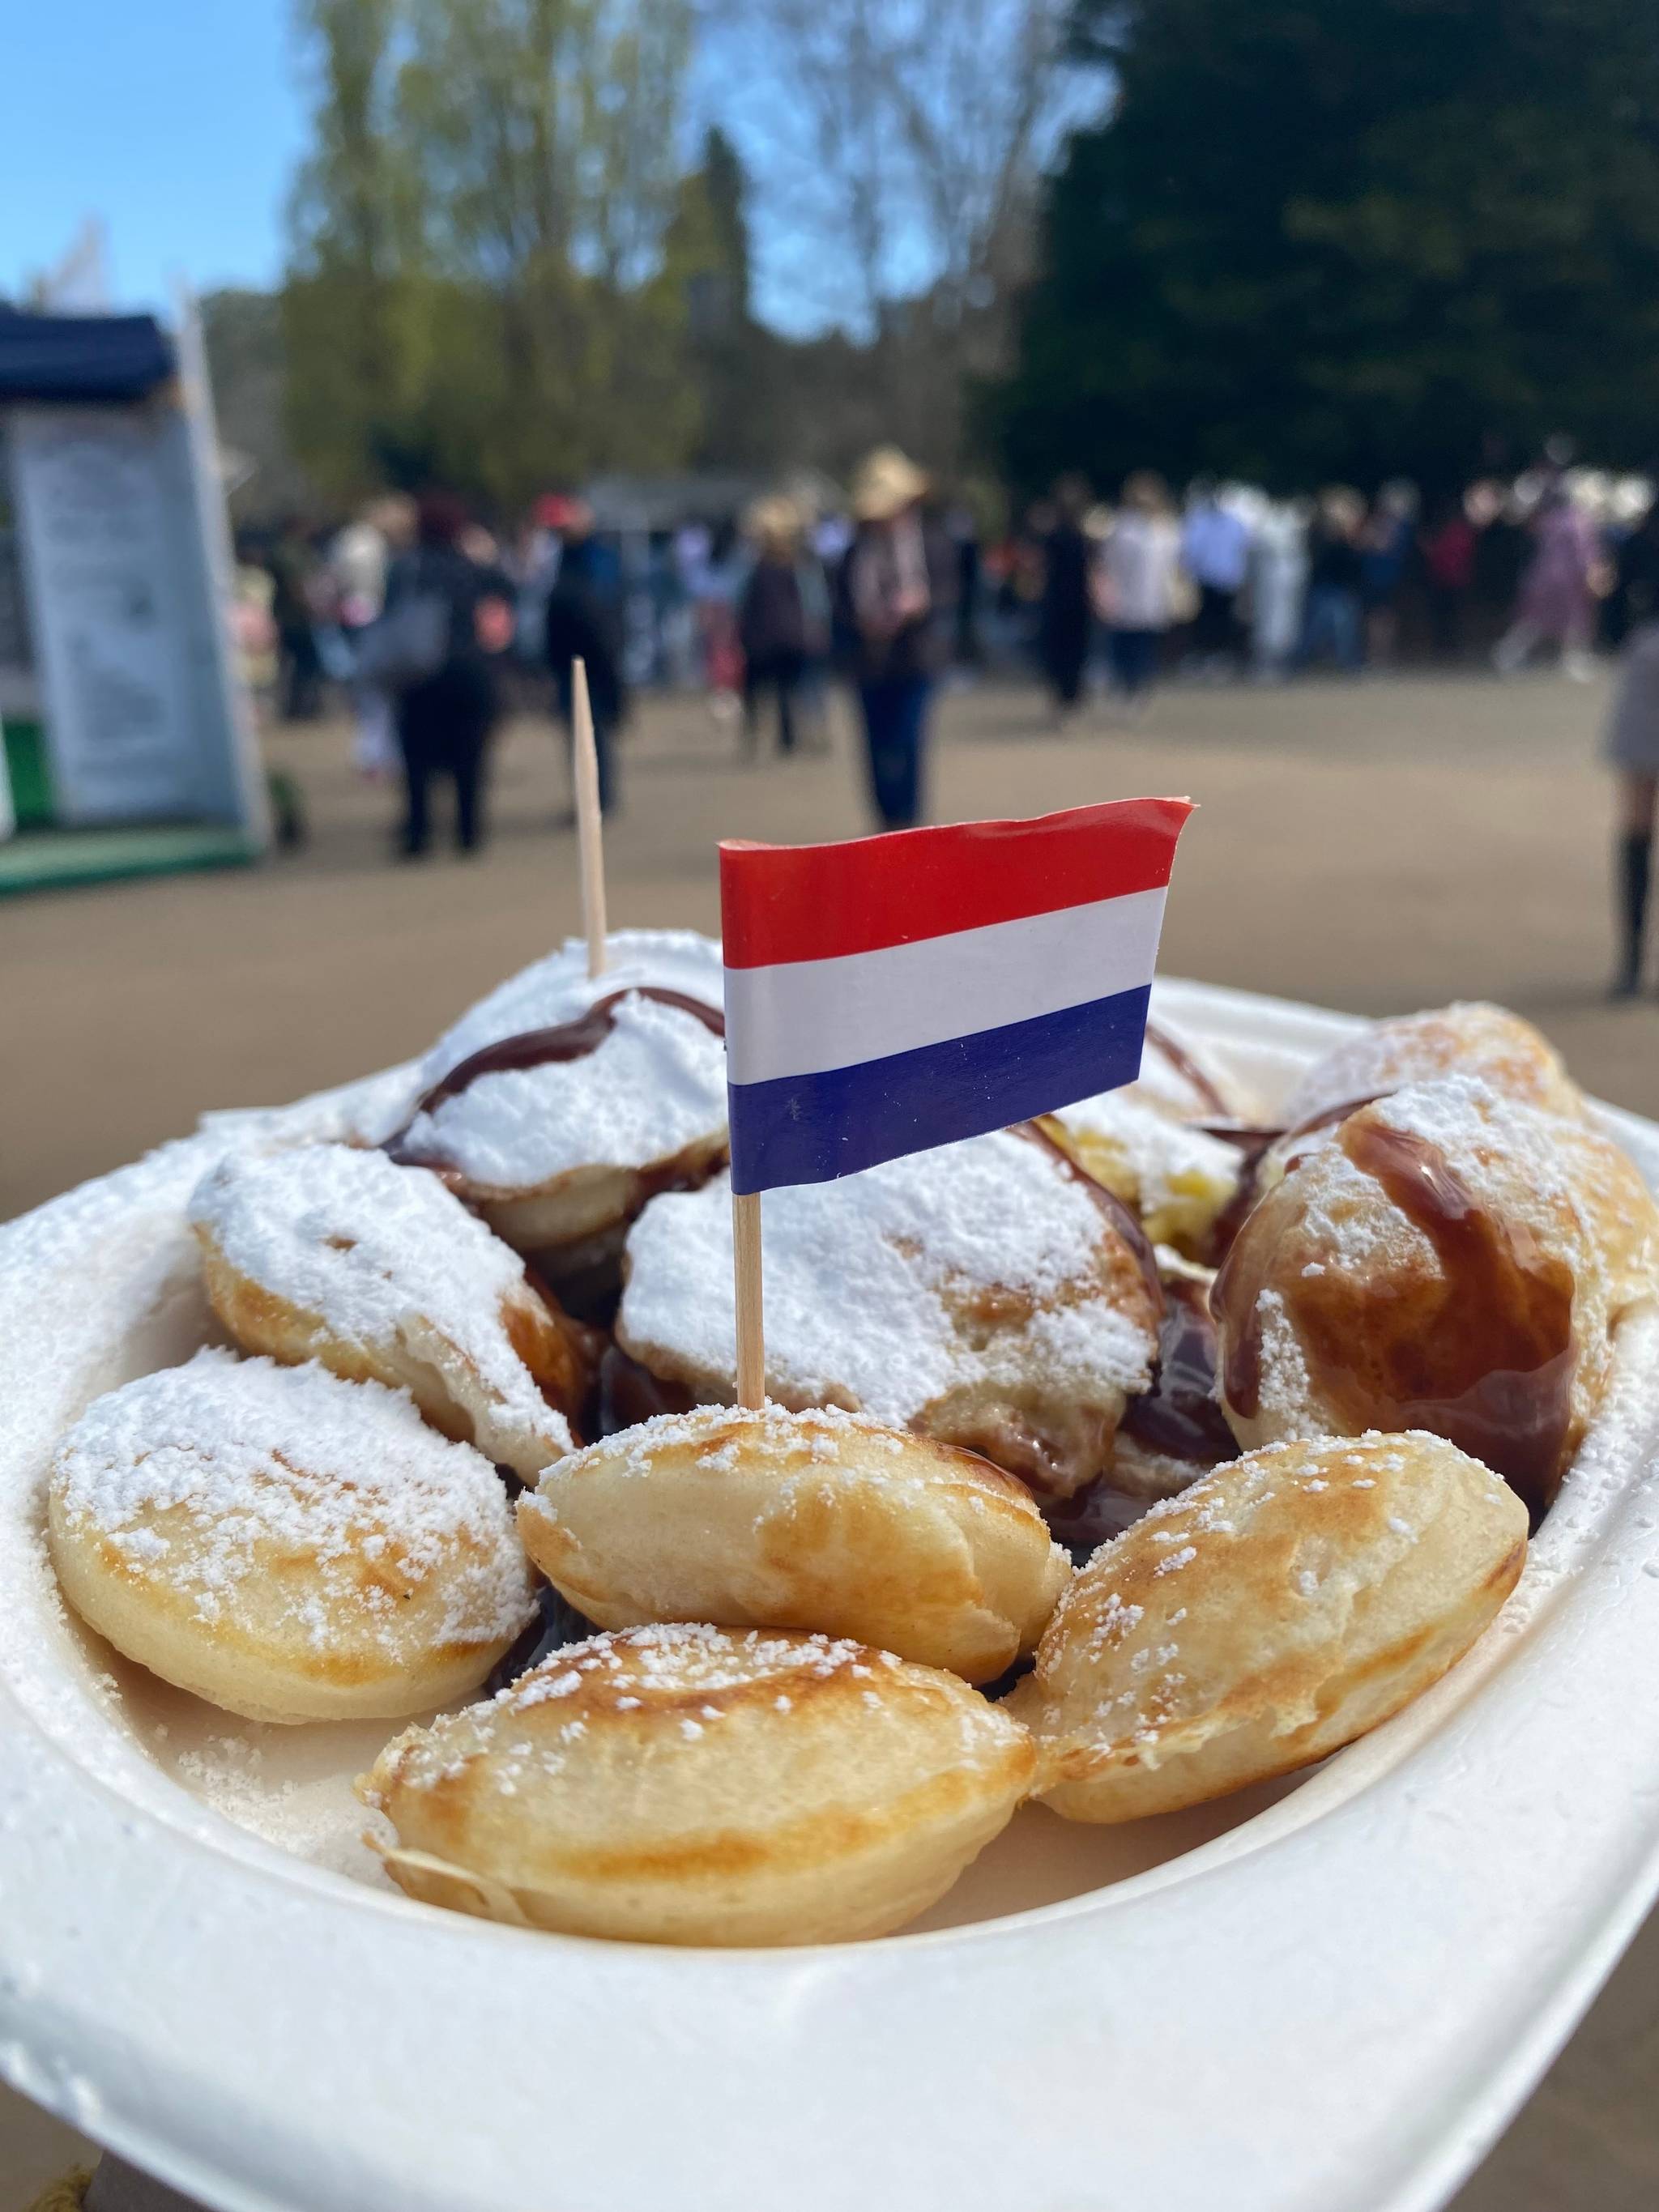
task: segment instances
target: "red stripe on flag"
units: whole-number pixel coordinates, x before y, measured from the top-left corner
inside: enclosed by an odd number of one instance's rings
[[[720,848],[724,958],[727,967],[747,968],[844,956],[932,938],[1166,885],[1182,827],[1193,808],[1186,798],[1112,801],[1027,820],[988,821],[891,833],[836,843],[790,848],[727,840]]]

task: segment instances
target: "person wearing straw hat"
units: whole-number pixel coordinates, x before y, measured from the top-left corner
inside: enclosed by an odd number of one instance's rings
[[[914,827],[923,812],[922,769],[927,712],[934,680],[943,665],[954,597],[953,568],[948,545],[921,510],[930,480],[895,447],[883,447],[866,456],[854,477],[851,504],[857,531],[839,578],[838,613],[863,714],[872,801],[884,830]]]
[[[809,658],[822,652],[827,641],[829,601],[819,564],[802,546],[802,519],[793,501],[780,495],[758,501],[745,518],[745,533],[755,547],[755,557],[739,599],[736,623],[744,656],[744,720],[746,749],[751,759],[758,751],[758,714],[762,693],[770,690],[777,700],[779,751],[790,755],[796,748],[795,705]]]

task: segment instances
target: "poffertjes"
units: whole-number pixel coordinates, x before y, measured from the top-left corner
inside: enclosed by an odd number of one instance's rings
[[[528,1481],[574,1444],[572,1425],[590,1382],[583,1335],[526,1281],[522,1261],[428,1170],[396,1165],[381,1152],[331,1144],[225,1158],[193,1193],[189,1214],[203,1253],[204,1285],[220,1319],[243,1349],[295,1364],[313,1358],[349,1380],[371,1379],[410,1390],[428,1421],[453,1440],[470,1443]]]
[[[1070,1569],[1025,1488],[975,1455],[832,1409],[793,1412],[771,1405],[761,1411],[708,1407],[646,1422],[548,1467],[538,1488],[519,1501],[519,1528],[532,1561],[571,1604],[605,1629],[690,1619],[727,1626],[805,1629],[854,1638],[980,1682],[992,1680],[1036,1644]]]
[[[1152,1253],[1133,1216],[1039,1132],[1002,1131],[890,1162],[845,1180],[769,1192],[765,1216],[767,1372],[770,1395],[785,1406],[835,1405],[970,1449],[1049,1496],[1068,1496],[1103,1471],[1127,1400],[1150,1382],[1161,1303]],[[730,1190],[724,1177],[696,1193],[655,1199],[629,1232],[617,1343],[656,1379],[684,1387],[695,1401],[730,1402],[737,1397]]]
[[[185,1365],[147,1375],[95,1401],[58,1445],[48,1483],[48,1533],[53,1565],[69,1602],[122,1654],[214,1705],[255,1720],[287,1723],[351,1717],[406,1718],[476,1690],[532,1618],[531,1579],[499,1477],[482,1455],[429,1430],[406,1396],[373,1382],[345,1382],[319,1364],[289,1367],[204,1349]]]
[[[1307,1069],[1291,1090],[1281,1109],[1284,1125],[1291,1129],[1413,1085],[1454,1074],[1478,1078],[1498,1096],[1568,1120],[1585,1118],[1586,1102],[1554,1049],[1533,1025],[1505,1009],[1486,1002],[1455,1002],[1448,1006],[1381,1020],[1345,1040]]]
[[[951,1674],[918,1667],[855,1643],[775,1632],[681,1626],[635,1628],[561,1650],[493,1700],[405,1733],[389,1745],[358,1790],[396,1831],[386,1868],[409,1894],[483,1917],[584,1935],[684,1944],[759,1945],[842,1941],[889,1932],[924,1911],[1006,1824],[1032,1781],[1036,1756],[1025,1730]]]
[[[1537,1511],[1548,1505],[1604,1394],[1612,1369],[1613,1280],[1600,1228],[1558,1119],[1501,1097],[1475,1079],[1455,1077],[1408,1087],[1352,1114],[1257,1205],[1243,1225],[1212,1290],[1223,1406],[1235,1433],[1247,1449],[1274,1440],[1419,1427],[1443,1435],[1504,1475]]]
[[[695,1187],[723,1164],[727,1152],[722,972],[719,945],[690,931],[614,932],[603,974],[590,977],[585,941],[574,939],[502,984],[455,1024],[422,1061],[420,1093],[404,1127],[387,1141],[399,1160],[438,1168],[506,1241],[562,1279],[614,1263],[624,1228],[653,1191]]]
[[[1613,1316],[1654,1293],[1659,1268],[1659,1214],[1640,1173],[1625,1152],[1597,1127],[1589,1104],[1549,1042],[1531,1024],[1502,1007],[1482,1002],[1459,1003],[1378,1022],[1339,1045],[1310,1068],[1289,1093],[1282,1111],[1286,1133],[1263,1154],[1255,1171],[1260,1191],[1271,1188],[1295,1163],[1332,1138],[1338,1125],[1362,1106],[1406,1088],[1454,1077],[1476,1078],[1498,1097],[1553,1118],[1553,1142],[1580,1190],[1608,1266]]]
[[[1322,1758],[1389,1717],[1440,1677],[1487,1627],[1520,1575],[1527,1548],[1527,1514],[1518,1498],[1491,1472],[1437,1437],[1408,1434],[1273,1445],[1221,1468],[1103,1546],[1069,1583],[1028,1675],[1006,1703],[1038,1738],[1042,1792],[1051,1808],[1073,1820],[1110,1823],[1177,1809],[1232,1792]]]

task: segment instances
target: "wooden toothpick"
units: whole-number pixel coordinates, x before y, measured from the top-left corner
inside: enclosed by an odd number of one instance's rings
[[[732,1194],[737,1383],[739,1405],[759,1409],[765,1403],[765,1368],[763,1337],[761,1194]]]
[[[579,656],[572,661],[573,767],[580,863],[582,896],[589,978],[603,975],[607,962],[607,929],[602,823],[596,747],[585,661]]]

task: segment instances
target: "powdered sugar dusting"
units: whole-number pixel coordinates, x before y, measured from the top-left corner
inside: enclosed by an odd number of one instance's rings
[[[191,1202],[191,1220],[208,1231],[233,1268],[291,1304],[323,1317],[334,1334],[368,1351],[434,1334],[465,1360],[504,1425],[522,1430],[543,1445],[547,1457],[570,1448],[573,1437],[563,1415],[550,1407],[509,1340],[501,1310],[526,1295],[522,1262],[430,1172],[395,1164],[381,1152],[336,1146],[317,1146],[224,1160],[198,1186]]]
[[[407,1156],[453,1165],[480,1188],[506,1192],[531,1189],[570,1170],[596,1164],[641,1168],[723,1133],[726,1117],[726,1065],[724,1042],[688,1012],[651,1000],[635,1000],[617,1006],[614,1028],[592,1053],[572,1061],[486,1075],[414,1122],[402,1142]],[[721,1006],[724,978],[718,945],[692,931],[617,932],[608,939],[608,967],[598,979],[587,975],[585,940],[574,939],[499,987],[449,1030],[422,1063],[422,1079],[430,1085],[469,1056],[502,1038],[576,1019],[600,998],[647,984]]]
[[[1153,1346],[1149,1330],[1114,1304],[1099,1277],[1103,1218],[1085,1192],[1043,1149],[1009,1133],[1000,1132],[909,1157],[842,1181],[769,1193],[765,1209],[766,1322],[769,1383],[785,1401],[842,1402],[900,1426],[963,1383],[1028,1386],[1036,1376],[1054,1396],[1096,1402],[1146,1388]],[[696,1192],[655,1199],[629,1233],[628,1283],[618,1322],[619,1340],[639,1357],[731,1387],[734,1333],[729,1186],[722,1178]]]
[[[695,1451],[701,1464],[726,1473],[736,1470],[744,1443],[804,1453],[811,1462],[829,1467],[846,1451],[874,1452],[890,1462],[895,1480],[911,1468],[919,1479],[938,1479],[941,1461],[908,1436],[833,1406],[795,1411],[770,1401],[763,1409],[711,1405],[652,1418],[566,1457],[549,1471],[562,1480],[598,1464],[628,1476],[647,1474],[671,1452]],[[972,1479],[975,1462],[967,1459],[949,1463],[952,1475]]]
[[[272,1550],[315,1562],[314,1589],[298,1609],[311,1643],[324,1649],[339,1630],[394,1640],[398,1599],[360,1569],[379,1558],[408,1580],[444,1577],[447,1600],[446,1640],[485,1644],[514,1634],[530,1617],[528,1577],[501,1483],[482,1455],[428,1431],[405,1395],[371,1382],[345,1382],[316,1364],[291,1368],[206,1349],[185,1366],[148,1375],[94,1401],[63,1441],[53,1469],[54,1492],[70,1521],[90,1523],[137,1567],[155,1571],[192,1601],[197,1617],[211,1624]]]
[[[771,1680],[827,1680],[843,1671],[873,1676],[876,1668],[891,1669],[901,1662],[849,1639],[757,1630],[743,1632],[699,1624],[659,1624],[604,1633],[568,1647],[496,1695],[493,1705],[512,1713],[569,1698],[586,1689],[623,1692],[631,1710],[642,1701],[633,1695],[710,1698]],[[704,1703],[696,1717],[703,1722],[719,1720],[721,1709]]]
[[[1356,1100],[1380,1096],[1404,1085],[1437,1081],[1455,1072],[1480,1078],[1504,1094],[1555,1112],[1577,1112],[1577,1094],[1553,1051],[1538,1032],[1506,1010],[1487,1002],[1462,1002],[1379,1022],[1344,1041],[1308,1070],[1285,1102],[1285,1119],[1291,1126]]]

